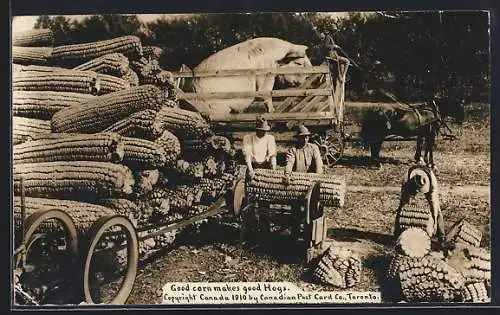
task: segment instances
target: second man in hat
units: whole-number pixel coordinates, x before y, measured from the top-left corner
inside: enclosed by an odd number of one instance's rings
[[[311,134],[305,126],[299,124],[296,136],[297,140],[296,145],[288,150],[286,157],[287,163],[285,169],[285,174],[289,175],[292,171],[297,172],[309,173],[309,172],[321,174],[323,173],[323,163],[319,147],[315,144],[309,143],[309,138]]]

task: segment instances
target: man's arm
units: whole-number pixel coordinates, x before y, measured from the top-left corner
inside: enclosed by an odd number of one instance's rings
[[[274,136],[270,135],[269,134],[269,139],[267,149],[267,155],[269,159],[271,166],[273,170],[277,168],[277,159],[276,161],[277,151],[276,144]]]
[[[252,161],[252,136],[250,135],[245,135],[243,138],[243,145],[242,150],[244,157],[245,163],[249,172],[253,172]]]
[[[295,150],[294,148],[290,148],[287,152],[286,157],[286,163],[285,170],[285,174],[289,174],[292,172],[294,164],[295,164]]]
[[[315,161],[316,171],[317,174],[323,174],[323,163],[320,151],[318,146],[316,145],[314,145],[313,153],[313,157]]]

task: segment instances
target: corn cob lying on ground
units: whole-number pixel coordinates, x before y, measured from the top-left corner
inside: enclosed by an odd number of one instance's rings
[[[108,133],[99,133],[95,134],[53,134],[42,136],[36,140],[29,141],[24,143],[13,146],[13,164],[63,161],[84,161],[107,162],[119,162],[123,160],[125,149],[125,145],[121,138],[118,134]]]
[[[33,197],[56,198],[66,198],[78,200],[86,200],[98,197],[118,197],[133,193],[134,181],[132,171],[125,166],[111,163],[80,161],[67,162],[67,161],[52,162],[17,164],[13,166],[14,192],[17,196],[20,192],[20,179],[22,176],[26,195]]]
[[[52,53],[53,49],[52,47],[26,47],[12,46],[12,53],[13,63],[24,65],[48,65],[48,61]]]
[[[157,110],[161,108],[164,99],[164,95],[157,87],[150,85],[145,85],[137,87],[131,88],[108,94],[92,99],[87,102],[60,111],[55,114],[52,119],[52,131],[57,132],[84,133],[93,133],[102,131],[119,121],[136,112],[147,109]]]
[[[14,116],[12,119],[12,139],[13,145],[19,144],[37,137],[37,136],[49,134],[51,133],[51,126],[50,121],[43,120],[30,118],[18,117]]]
[[[89,71],[116,76],[123,76],[129,68],[129,61],[127,57],[120,53],[114,53],[110,54],[107,54],[84,63],[73,68],[74,70]]]
[[[465,279],[457,270],[442,260],[431,255],[415,258],[400,255],[396,258],[398,263],[393,263],[394,274],[396,275],[396,283],[399,283],[402,294],[405,299],[410,302],[442,302],[463,301],[463,295],[462,291],[465,284]]]
[[[12,46],[46,46],[51,47],[54,43],[54,36],[53,32],[49,29],[45,28],[46,29],[35,29],[17,32],[12,32]]]
[[[139,59],[142,55],[142,47],[140,39],[136,36],[124,36],[111,39],[80,44],[58,46],[54,48],[50,58],[51,63],[59,65],[71,65],[76,66],[93,59],[112,53],[120,53],[122,54],[131,60]]]
[[[50,120],[55,113],[60,110],[71,106],[81,104],[96,96],[89,94],[68,92],[46,91],[14,91],[13,94],[12,107],[13,115],[17,116],[40,119],[46,120]]]
[[[346,190],[346,184],[343,177],[328,175],[292,172],[290,179],[290,184],[286,185],[283,181],[284,175],[284,170],[278,170],[256,169],[254,180],[246,182],[246,191],[249,196],[265,201],[278,203],[281,202],[289,203],[304,199],[309,188],[317,181],[321,182],[320,191],[320,199],[325,206],[330,206],[343,207]]]
[[[116,211],[110,208],[89,203],[70,200],[25,197],[25,205],[26,217],[39,210],[58,209],[67,213],[73,220],[78,230],[82,232],[87,231],[94,222],[101,217],[116,214]],[[14,197],[14,203],[13,207],[14,213],[14,219],[16,230],[20,229],[21,209],[21,204],[20,197]]]
[[[475,247],[479,247],[481,243],[482,237],[482,232],[480,231],[474,226],[469,223],[464,219],[461,219],[454,224],[446,236],[446,241],[455,243],[455,245],[463,245]]]
[[[336,287],[343,288],[349,288],[360,282],[361,274],[361,261],[357,255],[349,249],[347,248],[336,246],[330,246],[321,257],[316,267],[313,272],[313,274],[318,280]]]
[[[67,70],[61,71],[46,72],[34,71],[20,71],[13,73],[12,84],[13,91],[51,91],[68,92],[83,93],[97,95],[101,95],[127,89],[131,86],[127,81],[121,79],[110,75],[99,74],[89,71]]]

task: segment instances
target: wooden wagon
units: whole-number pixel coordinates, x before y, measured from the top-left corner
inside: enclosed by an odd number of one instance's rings
[[[342,57],[336,57],[335,59],[329,58],[320,66],[285,68],[249,69],[239,70],[222,70],[210,72],[187,72],[181,71],[173,73],[178,83],[184,78],[230,76],[255,76],[293,74],[307,75],[306,81],[298,87],[268,91],[209,93],[180,93],[178,98],[196,106],[197,100],[224,99],[247,97],[255,97],[254,101],[248,108],[262,108],[260,99],[268,99],[272,101],[273,112],[248,112],[233,114],[221,114],[205,113],[209,120],[213,129],[216,133],[227,137],[237,148],[241,146],[242,139],[245,134],[254,130],[257,115],[267,119],[271,127],[270,133],[274,135],[277,143],[287,146],[294,141],[295,127],[300,123],[304,125],[313,133],[312,142],[319,145],[325,164],[330,166],[338,162],[344,151],[344,99],[346,75],[349,65],[349,60]]]

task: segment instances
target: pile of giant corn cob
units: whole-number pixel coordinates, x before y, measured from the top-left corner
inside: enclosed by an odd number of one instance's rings
[[[206,120],[198,113],[179,108],[172,74],[160,68],[158,62],[161,51],[158,47],[142,47],[139,37],[127,36],[96,42],[71,45],[54,46],[51,30],[41,29],[13,35],[13,137],[14,191],[19,196],[21,176],[25,187],[27,215],[45,207],[62,209],[71,215],[82,234],[100,217],[115,213],[125,215],[137,226],[164,225],[207,210],[209,205],[231,187],[239,170],[234,160],[235,152],[227,139],[213,135]],[[170,244],[175,237],[175,230],[140,243],[141,254],[146,254]],[[20,201],[16,196],[14,211],[18,227],[20,215]]]
[[[426,231],[419,227],[411,227],[403,231],[399,236],[396,242],[396,252],[389,266],[387,281],[387,290],[394,299],[400,299],[412,302],[487,302],[491,299],[491,256],[489,251],[479,247],[482,239],[482,233],[464,220],[460,220],[452,228],[446,238],[448,243],[444,246],[450,252],[446,255],[440,250],[431,251],[431,240]]]

